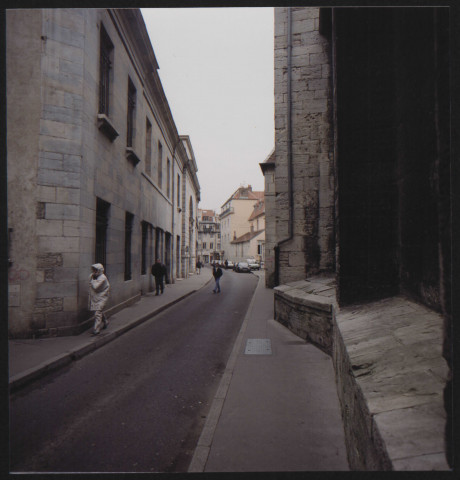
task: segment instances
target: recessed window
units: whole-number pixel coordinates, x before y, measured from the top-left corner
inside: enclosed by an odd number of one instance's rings
[[[146,147],[145,152],[146,150],[145,157],[145,171],[147,175],[151,176],[151,166],[152,144],[152,126],[148,118],[146,120]]]
[[[177,205],[179,208],[181,203],[180,198],[180,176],[178,173],[177,178]]]
[[[133,83],[129,77],[128,80],[128,87],[127,110],[127,147],[133,147],[134,129],[135,112],[136,104],[136,95],[137,93]]]
[[[158,141],[158,185],[160,189],[162,188],[163,172],[162,152],[163,150],[162,144]]]
[[[106,261],[107,241],[107,235],[109,218],[110,204],[99,198],[96,198],[96,230],[95,253],[95,263],[101,263],[107,271]]]
[[[110,96],[111,73],[113,58],[113,53],[114,47],[103,25],[101,23],[100,38],[100,71],[99,94],[99,113],[109,116],[110,104],[109,102]]]
[[[124,277],[124,281],[132,279],[132,264],[131,266],[132,260],[131,253],[132,235],[133,223],[134,215],[126,211],[125,218],[125,262]]]
[[[144,275],[147,273],[147,263],[148,243],[149,223],[142,220],[141,225],[141,274]]]
[[[170,196],[170,192],[171,174],[170,170],[171,168],[171,163],[168,157],[167,162],[167,195],[168,199]]]

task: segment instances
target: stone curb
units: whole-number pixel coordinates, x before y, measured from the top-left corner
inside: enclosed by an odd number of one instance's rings
[[[108,343],[114,340],[123,334],[153,317],[208,285],[212,279],[212,277],[198,289],[194,289],[149,313],[140,317],[128,324],[120,327],[117,330],[109,332],[105,335],[67,352],[54,357],[42,363],[37,366],[10,377],[9,382],[9,391],[13,392],[48,374],[56,371],[89,354]]]
[[[204,472],[210,451],[214,435],[225,401],[232,377],[238,355],[243,339],[253,308],[255,301],[256,293],[260,280],[260,276],[254,274],[258,279],[257,285],[247,311],[230,356],[227,362],[226,368],[220,382],[198,442],[188,469],[188,473],[193,473]]]

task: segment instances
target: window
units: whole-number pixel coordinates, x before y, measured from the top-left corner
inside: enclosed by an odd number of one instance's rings
[[[202,247],[204,249],[208,248],[206,246],[206,242],[203,242]]]
[[[160,190],[162,187],[162,174],[163,176],[162,167],[162,150],[163,148],[161,143],[159,141],[158,144],[158,183]]]
[[[128,91],[127,114],[127,147],[133,147],[134,129],[134,124],[136,101],[136,90],[130,78],[128,78]]]
[[[134,215],[126,211],[125,218],[125,262],[124,277],[124,281],[132,279],[131,258],[131,254],[132,232]]]
[[[147,175],[151,176],[151,155],[152,151],[151,147],[152,139],[152,126],[148,118],[146,120],[146,142],[145,167],[145,171]]]
[[[178,173],[177,178],[177,205],[179,208],[181,203],[180,200],[180,176]]]
[[[212,243],[210,243],[210,249],[213,250],[214,246],[214,244]]]
[[[101,23],[100,38],[100,68],[99,91],[99,113],[102,114],[109,115],[110,79],[112,64],[114,47],[103,25]]]
[[[149,225],[147,222],[143,221],[141,223],[141,236],[142,234],[141,241],[141,274],[144,275],[147,273],[147,250]]]
[[[180,252],[180,240],[181,240],[180,236],[177,236],[176,239],[176,276],[179,277],[180,275],[180,267],[181,263]]]
[[[108,224],[109,216],[110,204],[106,202],[99,198],[96,198],[96,230],[95,253],[95,263],[101,263],[107,271],[106,264],[106,256],[107,236]]]
[[[167,196],[169,199],[170,195],[170,190],[171,174],[170,170],[171,166],[171,163],[169,157],[167,160]]]

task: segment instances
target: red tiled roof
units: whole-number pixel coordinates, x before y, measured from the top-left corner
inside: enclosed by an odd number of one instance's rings
[[[249,241],[253,238],[257,236],[265,230],[263,229],[260,230],[246,233],[234,240],[230,242],[231,244],[248,242]]]
[[[241,200],[239,199],[248,200],[259,200],[264,198],[264,191],[252,191],[251,184],[246,187],[239,187],[232,195],[223,205],[227,204],[231,200]]]
[[[254,205],[254,209],[250,216],[248,220],[252,220],[264,214],[265,214],[265,204],[264,200],[260,200],[259,202]]]
[[[212,210],[200,209],[201,213],[202,211],[202,216],[211,216],[209,217],[215,216],[215,211]]]

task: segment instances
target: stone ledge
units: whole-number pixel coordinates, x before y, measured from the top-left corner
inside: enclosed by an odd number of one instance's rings
[[[336,302],[334,277],[328,276],[293,282],[275,288],[275,319],[303,338],[332,356],[336,374],[337,388],[342,410],[350,468],[354,470],[449,470],[445,457],[444,432],[446,418],[443,403],[443,390],[448,376],[448,367],[442,356],[443,326],[442,316],[402,296],[393,297],[370,303],[339,309]]]

